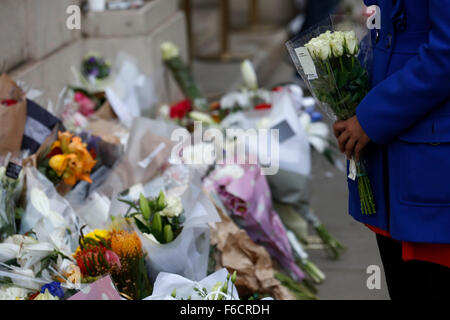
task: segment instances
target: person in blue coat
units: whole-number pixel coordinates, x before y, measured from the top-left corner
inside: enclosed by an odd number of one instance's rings
[[[400,241],[431,244],[450,244],[450,0],[365,0],[365,5],[378,5],[381,15],[381,29],[372,31],[372,37],[374,53],[371,74],[372,89],[358,106],[355,116],[345,121],[339,121],[334,124],[334,132],[341,150],[350,158],[353,153],[365,162],[375,199],[376,213],[371,215],[362,215],[356,182],[349,179],[349,212],[356,220],[387,232],[392,238],[377,236],[378,244],[384,267],[390,295],[401,298],[410,296],[409,289],[396,280],[408,273],[414,283],[414,277],[425,277],[438,274],[442,283],[429,284],[428,290],[422,289],[429,294],[430,288],[450,298],[450,268],[432,263],[424,263],[411,274],[410,262],[399,262],[401,251],[392,249]],[[448,250],[441,253],[448,255]]]

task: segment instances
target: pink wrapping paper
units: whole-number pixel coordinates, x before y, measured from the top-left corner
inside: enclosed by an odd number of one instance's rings
[[[268,250],[272,257],[278,261],[282,266],[291,271],[296,277],[298,281],[304,279],[304,274],[295,262],[286,232],[277,212],[272,209],[272,201],[270,190],[265,176],[261,174],[260,166],[245,164],[240,166],[244,171],[243,175],[238,178],[228,175],[217,174],[225,166],[220,166],[205,180],[205,188],[218,194],[221,200],[230,213],[239,217],[239,225],[245,229],[253,241],[262,245]]]

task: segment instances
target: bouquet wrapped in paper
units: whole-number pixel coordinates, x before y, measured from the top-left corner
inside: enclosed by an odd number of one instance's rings
[[[23,190],[24,184],[24,172],[22,166],[22,159],[19,157],[12,157],[10,153],[5,157],[0,157],[0,241],[11,235],[16,233],[17,229],[16,220],[18,217],[18,202]]]
[[[130,206],[126,216],[131,218],[134,228],[139,235],[148,254],[148,265],[151,278],[155,279],[159,272],[168,272],[178,274],[193,280],[199,280],[206,276],[208,262],[210,235],[208,223],[213,223],[219,220],[214,207],[202,190],[200,177],[192,172],[185,175],[183,166],[167,168],[164,176],[154,179],[146,189],[153,190],[152,194],[159,190],[157,196],[146,197],[141,193],[137,202],[126,201]],[[174,184],[169,174],[186,177],[182,180],[179,180]]]
[[[294,278],[299,281],[304,278],[304,274],[296,263],[285,229],[278,215],[272,208],[272,202],[270,190],[265,176],[261,174],[261,170],[259,166],[255,165],[226,165],[218,167],[215,171],[210,174],[204,184],[209,191],[217,194],[224,205],[237,220],[237,224],[245,229],[253,241],[264,246],[275,260],[276,259],[284,268],[292,273]]]
[[[236,278],[236,272],[232,275],[224,268],[197,282],[183,277],[179,275],[163,272],[160,273],[156,279],[152,295],[143,300],[239,300],[239,295],[235,286]]]
[[[96,281],[109,274],[120,293],[129,299],[138,300],[145,298],[151,293],[151,286],[148,275],[146,264],[146,254],[143,248],[142,243],[137,233],[127,228],[119,221],[112,225],[112,230],[97,229],[85,235],[81,229],[81,234],[79,242],[79,246],[73,255],[80,270],[81,274],[81,281],[85,283],[91,283]]]
[[[345,120],[355,115],[357,106],[370,89],[370,82],[367,68],[371,58],[371,46],[367,44],[368,36],[360,43],[355,31],[351,28],[343,27],[343,31],[339,30],[330,23],[324,22],[288,42],[287,46],[298,71],[319,103],[333,120]],[[364,167],[364,160],[356,162],[353,157],[350,163],[349,178],[358,180],[358,189],[361,202],[361,206],[363,214],[372,214],[376,212],[371,185]]]

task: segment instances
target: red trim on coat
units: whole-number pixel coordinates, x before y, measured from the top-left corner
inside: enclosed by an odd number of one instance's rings
[[[440,244],[422,243],[418,243],[402,241],[402,258],[404,261],[419,260],[439,264],[444,266],[450,268],[450,244]],[[373,226],[366,224],[369,229],[376,233],[386,237],[391,237],[389,232]]]

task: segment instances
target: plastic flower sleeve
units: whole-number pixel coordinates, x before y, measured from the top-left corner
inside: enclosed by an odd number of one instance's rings
[[[357,37],[356,33],[359,29],[354,26],[349,26],[342,23],[333,25],[330,18],[295,38],[287,42],[287,47],[300,75],[323,110],[334,120],[347,120],[356,114],[356,108],[370,90],[370,78],[368,72],[372,57],[372,47],[369,33],[365,30],[364,40],[360,42],[361,36]],[[353,157],[350,162],[350,171],[349,178],[358,182],[358,189],[361,205],[361,213],[366,214],[372,214],[376,213],[375,203],[371,186],[364,164],[364,159],[357,163]]]
[[[333,120],[339,119],[343,120],[353,116],[357,105],[367,93],[369,82],[367,72],[372,61],[371,35],[365,27],[361,28],[351,23],[339,21],[343,18],[333,16],[326,19],[285,43],[298,72],[323,111]]]
[[[208,262],[210,243],[210,232],[208,223],[214,223],[220,221],[217,212],[206,195],[202,192],[200,178],[193,172],[189,179],[182,185],[168,189],[167,195],[173,195],[180,196],[183,205],[185,220],[182,231],[172,242],[165,244],[158,244],[151,240],[135,227],[136,232],[139,234],[144,247],[148,254],[147,262],[151,279],[155,279],[159,272],[168,272],[177,274],[193,280],[200,280],[206,276]]]
[[[181,299],[186,300],[189,298],[192,300],[205,300],[206,297],[199,296],[197,289],[201,290],[206,289],[206,291],[212,295],[214,295],[213,288],[220,282],[223,284],[227,283],[227,277],[229,274],[226,268],[220,270],[197,282],[183,277],[179,275],[165,272],[161,272],[156,279],[154,286],[152,295],[143,300],[168,300]],[[234,284],[230,283],[225,300],[239,300],[239,295]]]
[[[53,184],[41,173],[36,168],[30,167],[25,167],[26,181],[27,185],[26,202],[27,204],[24,213],[22,217],[20,231],[24,233],[34,229],[38,224],[42,224],[43,228],[47,234],[52,234],[61,230],[71,232],[66,234],[65,239],[66,244],[71,248],[76,248],[77,242],[75,238],[77,236],[79,228],[79,220],[69,203],[56,190]]]

